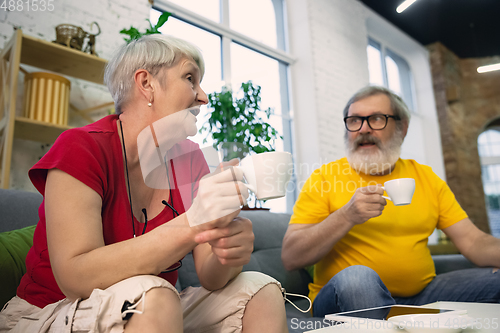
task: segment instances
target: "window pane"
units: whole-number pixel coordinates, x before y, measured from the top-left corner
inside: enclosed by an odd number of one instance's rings
[[[487,156],[487,153],[486,146],[482,145],[478,145],[478,150],[479,156],[484,157],[482,156]]]
[[[277,48],[277,34],[275,12],[272,0],[255,0],[251,1],[233,0],[229,0],[229,12],[230,28],[267,45]]]
[[[405,59],[369,37],[367,47],[369,78],[370,84],[385,86],[399,95],[405,102],[410,110],[410,111],[414,111],[415,109],[412,86],[413,87],[411,70],[409,64]]]
[[[402,91],[401,86],[399,69],[396,63],[391,57],[387,56],[386,57],[386,67],[387,71],[388,87],[390,89],[399,95],[402,96]]]
[[[500,156],[500,144],[496,143],[491,145],[491,156]]]
[[[490,131],[486,131],[486,132],[481,133],[478,138],[478,144],[480,145],[484,145],[488,143],[488,132]]]
[[[484,186],[484,190],[486,195],[491,195],[496,194],[496,188],[494,183],[489,183],[482,185]]]
[[[497,130],[488,130],[487,133],[488,133],[489,141],[493,143],[500,143],[500,132]]]
[[[279,65],[278,61],[234,43],[231,44],[231,51],[232,85],[234,92],[240,89],[242,83],[251,80],[253,83],[261,86],[261,110],[270,107],[274,110],[272,117],[266,121],[271,124],[277,130],[280,135],[283,135],[283,120],[281,116],[281,105],[279,73]],[[286,198],[280,198],[267,201],[264,206],[271,209],[274,212],[286,212]],[[283,151],[283,140],[277,139],[275,143],[276,150]],[[266,119],[264,113],[261,118]]]
[[[484,183],[486,182],[489,181],[488,173],[487,170],[487,166],[481,166],[481,171],[483,184]]]
[[[220,91],[223,85],[221,71],[221,42],[220,37],[216,35],[172,17],[170,18],[160,30],[164,34],[168,34],[188,41],[200,48],[205,62],[205,73],[201,85],[205,92],[208,94],[215,91]],[[208,111],[206,106],[203,106],[199,115],[197,116],[198,120],[198,128],[200,128],[207,116]],[[204,136],[198,135],[189,139],[203,146],[212,144],[211,137],[207,138],[207,143],[203,143]],[[151,22],[156,22],[161,13],[157,11],[151,11]],[[153,21],[153,15],[157,18]]]
[[[494,171],[494,179],[497,183],[497,186],[499,181],[500,183],[500,165],[493,165],[492,167]],[[498,186],[497,189],[498,191]]]
[[[480,157],[500,156],[500,133],[496,130],[490,129],[480,134],[478,138],[478,149]]]
[[[221,56],[220,52],[221,46],[221,41],[219,36],[206,31],[171,16],[166,23],[160,28],[160,32],[163,34],[171,35],[188,41],[200,48],[205,62],[205,73],[203,79],[202,86],[206,92],[220,89],[222,83],[221,68]],[[161,14],[159,11],[153,10],[151,12],[151,22],[157,22],[158,18]]]
[[[278,61],[251,50],[232,42],[231,47],[231,63],[232,75],[231,79],[233,90],[238,90],[242,83],[251,80],[253,83],[261,86],[262,109],[269,107],[274,109],[274,114],[281,115],[281,104],[279,80],[279,66]]]
[[[488,169],[489,174],[489,178],[492,184],[494,184],[496,183],[494,182],[498,180],[496,176],[496,166],[494,165],[490,165]]]
[[[232,71],[232,85],[233,91],[237,92],[240,88],[241,84],[250,80],[256,85],[261,86],[261,111],[271,107],[273,116],[267,121],[276,129],[280,135],[283,135],[283,125],[281,115],[281,103],[278,66],[278,61],[265,56],[234,43],[231,46],[231,51],[232,59],[231,63]],[[281,139],[277,139],[275,143],[276,150],[283,150],[283,143]],[[260,115],[264,120],[267,117],[263,111]]]
[[[367,48],[368,59],[369,79],[370,84],[378,85],[383,86],[384,84],[383,73],[381,59],[381,54],[380,50],[375,47],[371,45],[368,45]]]
[[[485,195],[488,217],[492,235],[496,237],[500,237],[500,164],[481,165],[483,187]],[[480,157],[500,157],[499,131],[494,129],[489,129],[479,135],[478,140],[478,149]]]
[[[386,65],[388,66],[387,71],[389,84],[389,88],[397,92],[403,99],[411,111],[415,111],[415,107],[413,102],[412,81],[412,76],[410,67],[408,63],[405,59],[389,49],[386,48]],[[397,77],[395,72],[393,75],[389,71],[394,69],[389,69],[389,66],[395,66],[397,69]],[[394,88],[390,88],[392,83]]]
[[[168,1],[183,7],[189,10],[207,18],[219,23],[220,21],[220,1],[218,0],[168,0]]]

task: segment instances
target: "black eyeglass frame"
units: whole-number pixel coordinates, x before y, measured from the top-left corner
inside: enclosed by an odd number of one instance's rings
[[[383,114],[373,114],[373,115],[362,117],[364,116],[352,116],[344,117],[344,123],[347,131],[352,132],[356,132],[361,130],[365,121],[366,120],[370,129],[375,130],[382,130],[386,128],[388,121],[389,117],[397,121],[401,120],[402,119],[398,116]],[[377,116],[381,116],[385,117],[385,125],[381,128],[373,128],[371,124],[369,119],[372,117],[376,117]],[[348,119],[352,119],[350,118],[356,118],[361,119],[361,123],[358,129],[357,130],[353,130],[349,129],[347,123]]]

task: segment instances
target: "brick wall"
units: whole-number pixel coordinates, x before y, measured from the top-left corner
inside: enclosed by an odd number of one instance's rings
[[[489,228],[485,205],[484,194],[481,176],[481,168],[477,146],[478,137],[489,123],[500,116],[500,73],[496,72],[481,74],[477,73],[477,67],[482,65],[500,62],[500,57],[477,59],[461,59],[440,43],[435,43],[427,47],[430,51],[434,88],[442,139],[443,152],[448,183],[462,207],[466,210],[473,222],[481,229],[488,232]]]
[[[131,25],[143,28],[148,27],[145,19],[149,18],[150,5],[147,0],[129,0],[111,1],[89,0],[85,1],[69,0],[53,0],[54,10],[42,12],[26,11],[0,11],[0,49],[11,36],[13,32],[13,27],[21,27],[26,34],[49,41],[55,40],[55,26],[62,23],[74,24],[81,27],[86,31],[90,31],[90,25],[92,21],[98,22],[102,31],[97,40],[97,51],[100,56],[107,59],[122,41],[118,31]]]

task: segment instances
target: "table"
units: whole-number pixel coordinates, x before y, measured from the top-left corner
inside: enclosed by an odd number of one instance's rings
[[[425,305],[422,307],[427,307],[458,310],[467,310],[467,316],[478,319],[478,325],[473,329],[468,328],[462,331],[465,332],[491,332],[500,333],[500,304],[482,303],[450,302],[438,302]],[[379,322],[379,325],[375,325],[359,327],[345,327],[331,326],[330,322],[326,320],[321,323],[316,323],[316,327],[307,325],[305,322],[303,327],[310,330],[304,333],[321,333],[344,332],[348,332],[352,333],[357,332],[387,333],[402,332],[406,332],[403,330],[397,330],[393,328],[389,328],[382,324],[388,322],[378,321],[372,321],[375,322]],[[480,322],[483,323],[483,327],[478,329]],[[487,321],[489,324],[489,328],[485,328]],[[315,323],[311,323],[311,325],[315,325]]]

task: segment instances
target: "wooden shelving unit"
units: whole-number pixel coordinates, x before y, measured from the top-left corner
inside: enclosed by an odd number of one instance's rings
[[[60,45],[42,40],[23,34],[22,30],[16,30],[13,36],[0,53],[0,84],[2,88],[0,96],[0,184],[0,188],[8,188],[10,175],[13,139],[18,138],[32,140],[47,143],[53,143],[62,132],[70,127],[57,125],[16,116],[16,103],[18,79],[21,63],[46,70],[96,83],[103,84],[103,77],[106,60]]]
[[[15,137],[17,138],[47,143],[54,142],[61,133],[71,127],[58,125],[30,119],[23,117],[16,117],[15,122]]]

